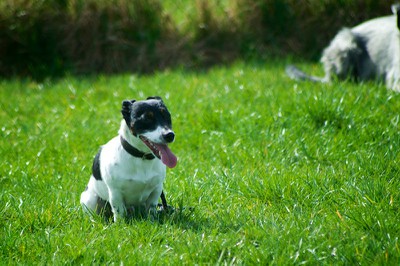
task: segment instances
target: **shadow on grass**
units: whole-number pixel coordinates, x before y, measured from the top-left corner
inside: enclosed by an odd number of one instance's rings
[[[146,208],[132,208],[128,210],[126,219],[125,220],[126,223],[131,225],[137,222],[147,221],[159,224],[159,225],[168,224],[178,227],[182,229],[195,231],[202,230],[210,227],[210,221],[207,219],[196,217],[195,212],[195,207],[176,206],[178,207],[167,206],[169,207],[166,211],[162,207],[158,206],[156,214],[151,214],[144,209]],[[102,211],[98,214],[91,214],[91,219],[95,222],[106,224],[113,224],[113,215],[110,207],[107,204]]]

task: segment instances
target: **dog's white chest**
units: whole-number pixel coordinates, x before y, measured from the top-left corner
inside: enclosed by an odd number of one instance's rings
[[[99,191],[102,197],[108,200],[109,189],[113,190],[119,190],[126,205],[137,205],[144,204],[153,192],[162,190],[162,186],[166,173],[166,167],[159,159],[147,160],[133,157],[122,150],[118,138],[112,140],[106,145],[104,146],[100,161],[104,162],[108,162],[101,165],[101,170],[103,177],[103,182],[107,185],[108,189],[107,190]]]
[[[164,176],[159,173],[152,172],[154,173],[142,173],[139,175],[123,176],[126,178],[116,178],[112,179],[109,183],[110,186],[118,189],[122,193],[124,200],[127,205],[139,205],[147,201],[152,192],[156,190],[161,186],[164,179]]]

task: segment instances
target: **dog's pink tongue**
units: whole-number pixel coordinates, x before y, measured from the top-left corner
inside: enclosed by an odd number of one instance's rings
[[[170,168],[174,168],[176,166],[177,162],[177,158],[172,152],[167,145],[157,145],[157,147],[160,152],[161,160],[166,166]]]

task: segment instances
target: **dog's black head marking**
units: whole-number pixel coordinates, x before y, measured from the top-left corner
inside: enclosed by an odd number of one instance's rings
[[[167,166],[171,168],[175,167],[177,160],[176,156],[172,153],[168,147],[168,144],[174,141],[175,137],[172,127],[171,116],[166,106],[160,97],[157,96],[153,97],[149,97],[145,100],[141,101],[127,100],[122,102],[122,108],[121,112],[131,134],[141,140],[151,151],[151,152]]]
[[[165,128],[165,133],[163,134],[164,140],[171,143],[174,139],[174,134],[171,129],[172,127],[171,116],[161,97],[157,96],[152,96],[143,101],[128,100],[122,101],[122,108],[121,112],[123,117],[131,131],[131,132],[135,137],[147,131],[155,130],[159,126]]]
[[[131,120],[131,107],[134,102],[136,102],[136,100],[124,100],[122,103],[122,109],[121,111],[122,115],[128,126],[130,126]]]

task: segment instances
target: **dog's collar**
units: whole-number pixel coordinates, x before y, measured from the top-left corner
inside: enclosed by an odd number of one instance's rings
[[[151,160],[155,158],[155,156],[151,153],[145,153],[132,146],[128,141],[121,136],[120,137],[120,138],[122,146],[126,152],[135,157],[141,158],[144,160]]]

